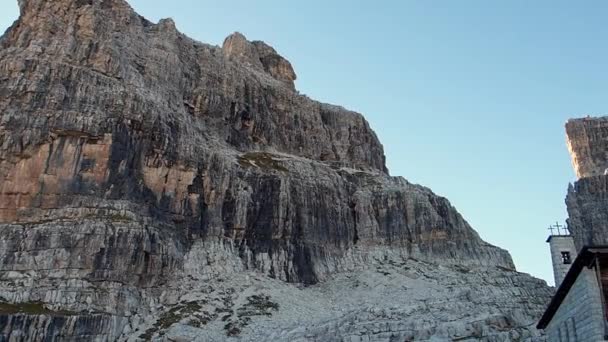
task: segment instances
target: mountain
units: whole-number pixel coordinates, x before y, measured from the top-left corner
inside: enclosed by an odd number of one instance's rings
[[[576,248],[580,249],[586,245],[608,245],[608,202],[607,198],[608,190],[608,153],[608,117],[588,117],[569,120],[566,125],[567,143],[576,175],[578,179],[574,184],[569,186],[566,202],[569,216],[568,227],[574,237]]]
[[[509,253],[483,241],[450,203],[429,189],[389,175],[381,143],[361,114],[309,99],[295,89],[296,73],[289,62],[263,41],[249,41],[240,33],[231,34],[220,47],[200,43],[181,34],[169,18],[154,24],[139,15],[123,0],[20,0],[21,16],[0,39],[0,327],[1,339],[20,341],[158,340],[163,341],[265,340],[366,341],[432,340],[532,341],[544,339],[534,326],[552,292],[544,282],[516,272]]]

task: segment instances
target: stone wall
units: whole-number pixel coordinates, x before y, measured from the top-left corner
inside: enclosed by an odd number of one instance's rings
[[[601,296],[597,278],[595,268],[590,269],[584,268],[545,330],[549,341],[554,342],[587,341],[604,341],[605,326],[605,322]]]
[[[560,285],[566,274],[570,268],[571,264],[564,264],[562,257],[562,252],[566,252],[570,253],[570,259],[572,263],[577,255],[577,253],[572,236],[558,236],[554,235],[549,238],[554,277],[555,279],[555,286],[557,287]]]

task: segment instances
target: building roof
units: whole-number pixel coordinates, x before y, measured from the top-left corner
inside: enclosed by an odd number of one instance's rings
[[[595,256],[599,254],[608,255],[608,246],[584,246],[581,250],[571,266],[544,313],[537,325],[537,329],[544,329],[549,323],[578,277],[583,268],[591,266],[593,261],[595,260]]]
[[[562,235],[553,234],[549,236],[546,241],[548,244],[552,239],[553,238],[572,238],[572,235],[568,234]]]

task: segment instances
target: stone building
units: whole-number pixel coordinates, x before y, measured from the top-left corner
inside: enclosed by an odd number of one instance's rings
[[[536,328],[545,330],[549,341],[555,342],[592,341],[608,341],[608,328],[606,310],[606,296],[608,292],[608,246],[583,247],[575,257],[573,237],[569,235],[553,235],[547,240],[550,244],[557,290]]]
[[[547,240],[550,245],[550,249],[552,261],[555,284],[556,287],[560,285],[569,269],[573,261],[576,257],[576,250],[573,238],[566,229],[564,235],[559,229],[557,234],[551,234]]]
[[[608,330],[606,301],[608,292],[608,133],[608,117],[588,117],[569,120],[566,124],[567,145],[570,153],[577,180],[569,185],[566,200],[568,215],[568,224],[567,235],[562,235],[559,226],[552,226],[551,229],[557,229],[557,236],[552,236],[546,241],[550,243],[556,285],[557,289],[537,327],[545,330],[550,342],[570,341],[608,341]],[[579,251],[577,256],[572,251]]]

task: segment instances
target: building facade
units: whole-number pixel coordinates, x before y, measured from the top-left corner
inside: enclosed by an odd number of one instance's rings
[[[572,235],[552,235],[546,240],[550,245],[554,277],[556,288],[560,285],[577,255]]]
[[[606,289],[608,289],[608,247],[584,247],[576,258],[570,264],[567,271],[558,284],[557,279],[561,279],[556,274],[556,281],[557,290],[549,305],[536,328],[545,330],[549,342],[608,341],[608,330],[606,310]],[[554,265],[554,270],[560,272],[565,268]],[[560,262],[568,261],[567,258],[562,258]]]

